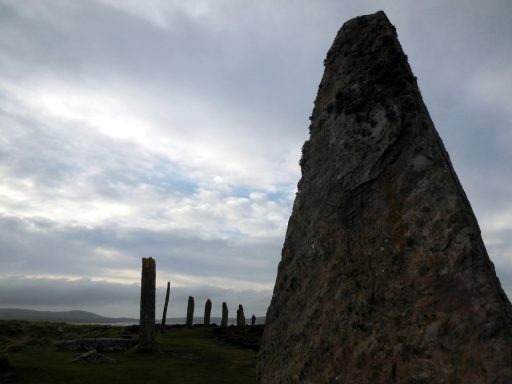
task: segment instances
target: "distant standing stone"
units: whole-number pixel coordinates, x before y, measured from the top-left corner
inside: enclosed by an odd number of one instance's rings
[[[168,305],[170,294],[170,282],[168,282],[167,285],[166,297],[165,300],[163,314],[161,326],[161,333],[163,334],[165,330],[166,322],[166,320]]]
[[[188,299],[187,316],[186,325],[190,327],[193,326],[194,306],[194,298],[191,296],[190,295]]]
[[[223,302],[222,305],[222,312],[221,327],[227,327],[228,323],[228,310],[226,302]]]
[[[256,318],[254,314],[253,314],[251,318],[251,325],[254,326],[255,324]]]
[[[139,345],[139,350],[150,350],[153,348],[154,340],[155,308],[155,293],[156,271],[155,261],[152,257],[142,259],[141,291],[140,308]]]
[[[204,320],[204,325],[210,325],[210,317],[211,313],[212,303],[210,299],[207,299],[206,304],[205,302]]]
[[[237,311],[237,326],[245,326],[246,322],[244,313],[242,305],[239,305],[239,309]]]

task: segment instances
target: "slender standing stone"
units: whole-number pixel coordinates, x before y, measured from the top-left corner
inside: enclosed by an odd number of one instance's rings
[[[239,305],[239,309],[237,311],[237,326],[245,326],[246,321],[242,305]]]
[[[194,298],[191,296],[190,295],[188,299],[187,316],[186,324],[188,327],[192,327],[193,326],[194,306]]]
[[[163,334],[165,330],[166,318],[168,305],[170,293],[170,282],[167,283],[167,288],[165,302],[164,307],[162,320],[161,333]]]
[[[226,302],[223,302],[222,305],[222,312],[221,327],[227,327],[228,323],[228,308]]]
[[[209,298],[206,302],[205,304],[204,319],[204,325],[210,325],[210,317],[211,313],[212,303]]]
[[[142,259],[141,289],[140,308],[139,342],[139,350],[152,350],[154,343],[155,308],[155,293],[156,271],[155,261],[152,257]]]
[[[254,314],[253,314],[251,318],[251,326],[254,326],[255,324],[256,318]]]

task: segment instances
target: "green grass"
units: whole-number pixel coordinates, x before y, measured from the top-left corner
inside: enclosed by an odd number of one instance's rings
[[[118,337],[125,332],[124,328],[89,326],[76,326],[52,323],[0,322],[0,353],[8,359],[16,374],[16,382],[23,383],[51,384],[68,383],[238,383],[256,383],[255,367],[257,351],[232,345],[214,337],[212,328],[170,328],[163,337],[158,333],[155,351],[151,353],[140,353],[135,348],[121,353],[104,353],[110,357],[116,359],[116,364],[71,363],[71,359],[79,353],[58,351],[52,344],[53,340],[80,337]]]

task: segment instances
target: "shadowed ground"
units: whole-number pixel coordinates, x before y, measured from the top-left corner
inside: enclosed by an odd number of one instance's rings
[[[191,329],[183,327],[171,327],[163,336],[158,333],[156,351],[152,353],[139,353],[134,349],[119,353],[103,353],[118,362],[111,364],[71,363],[72,358],[80,353],[59,351],[53,345],[53,340],[86,337],[120,337],[129,334],[137,338],[137,328],[84,325],[70,325],[58,323],[10,321],[0,321],[0,356],[6,357],[14,373],[8,380],[4,377],[6,369],[0,373],[0,382],[39,383],[155,383],[169,382],[186,383],[256,383],[255,368],[257,348],[262,330],[252,330],[247,326],[244,333],[233,327],[221,331],[217,328],[195,327]],[[240,339],[238,343],[233,343],[233,339]]]

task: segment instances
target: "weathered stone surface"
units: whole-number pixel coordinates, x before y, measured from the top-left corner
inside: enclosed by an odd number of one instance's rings
[[[341,29],[327,55],[326,66],[311,119],[310,138],[303,146],[302,175],[287,232],[258,360],[259,381],[266,383],[512,383],[512,307],[501,287],[482,241],[477,221],[424,104],[414,77],[391,24],[383,12],[349,20]]]
[[[114,363],[117,361],[114,359],[99,353],[95,350],[91,350],[89,351],[84,353],[73,358],[71,362],[77,362],[98,363]]]
[[[226,302],[223,302],[222,305],[222,314],[221,323],[221,327],[227,327],[228,323],[228,310]]]
[[[210,299],[207,299],[206,304],[205,302],[204,320],[204,325],[210,325],[210,319],[211,313],[212,303]]]
[[[187,313],[186,324],[187,326],[191,327],[193,326],[194,306],[194,298],[191,296],[189,296],[188,300]]]
[[[155,261],[152,257],[142,259],[141,290],[140,308],[139,347],[140,350],[152,350],[154,342],[155,312],[155,296],[156,274],[156,268]]]
[[[166,320],[168,305],[170,294],[170,282],[168,282],[167,285],[166,295],[164,305],[162,320],[161,325],[161,333],[163,334],[165,332]]]
[[[135,346],[137,342],[133,339],[107,338],[84,338],[82,339],[77,339],[56,341],[54,344],[57,348],[70,351],[88,351],[95,350],[105,352],[118,352],[127,350]]]
[[[241,306],[240,304],[239,307],[237,311],[237,326],[245,326],[246,322],[246,321],[242,304]]]

